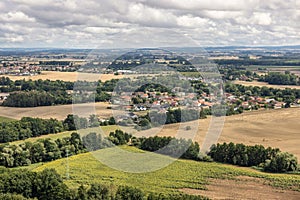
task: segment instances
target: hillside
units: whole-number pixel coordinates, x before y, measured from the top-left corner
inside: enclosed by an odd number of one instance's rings
[[[81,184],[100,183],[108,185],[127,185],[139,188],[148,193],[150,192],[175,193],[182,192],[207,196],[214,199],[238,197],[242,195],[243,199],[260,199],[263,197],[274,199],[280,199],[284,198],[291,199],[296,199],[300,194],[300,176],[296,175],[273,174],[269,174],[256,171],[249,168],[244,168],[215,163],[210,163],[182,160],[178,160],[165,168],[153,172],[137,174],[123,172],[112,169],[99,162],[90,153],[73,156],[68,159],[62,159],[47,163],[36,167],[33,171],[41,171],[47,168],[55,168],[65,179],[65,183],[72,188]],[[139,153],[143,152],[130,147],[123,147],[124,150]],[[96,152],[100,154],[105,154],[109,150],[106,149]],[[135,165],[131,161],[127,160],[128,164]],[[171,159],[167,157],[161,156],[162,159]],[[66,179],[67,172],[70,178]],[[241,181],[244,182],[240,186]]]

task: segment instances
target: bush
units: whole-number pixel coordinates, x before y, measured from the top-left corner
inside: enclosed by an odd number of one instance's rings
[[[293,155],[289,153],[285,152],[283,153],[279,153],[274,157],[271,159],[266,160],[265,164],[264,165],[264,171],[271,172],[279,173],[281,172],[296,171],[298,167],[297,158]]]
[[[139,189],[134,188],[126,186],[120,186],[117,191],[115,198],[115,200],[141,200],[145,197],[144,196],[143,192]]]

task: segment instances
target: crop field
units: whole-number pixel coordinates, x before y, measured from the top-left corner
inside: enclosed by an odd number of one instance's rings
[[[280,148],[282,151],[286,151],[292,153],[300,159],[300,147],[299,149],[300,137],[299,131],[300,129],[300,125],[299,121],[300,117],[300,108],[288,108],[290,109],[268,110],[264,110],[247,112],[239,115],[229,116],[225,118],[223,130],[218,140],[219,143],[227,142],[242,143],[250,145],[260,144],[268,147],[268,146]],[[194,122],[182,123],[179,127],[179,124],[172,124],[166,125],[162,128],[155,128],[144,131],[138,132],[137,135],[142,136],[160,135],[163,136],[174,136],[179,133],[188,136],[192,134],[195,129],[197,130],[194,139],[196,141],[201,145],[210,126],[211,118],[206,118],[208,119],[199,120],[199,124]],[[186,126],[190,126],[192,130],[188,131],[184,130]]]
[[[47,119],[51,118],[55,118],[61,120],[65,119],[68,114],[72,114],[73,112],[73,105],[71,104],[69,105],[47,106],[37,107],[31,108],[27,108],[5,107],[1,107],[0,112],[0,116],[16,119],[20,119],[23,117],[37,117]],[[85,116],[84,113],[88,113],[85,115],[93,114],[97,114],[101,118],[107,118],[111,116],[112,114],[112,110],[106,108],[110,105],[107,103],[99,102],[94,104],[92,103],[79,104],[75,104],[74,107],[76,106],[76,112],[83,114],[80,116]],[[94,113],[94,106],[92,105],[95,105],[95,112],[97,113]]]
[[[70,157],[68,159],[62,159],[40,165],[36,165],[33,171],[41,171],[47,168],[53,168],[57,170],[59,174],[63,176],[66,184],[71,188],[75,188],[82,184],[87,185],[94,183],[106,184],[112,188],[117,185],[127,185],[139,188],[148,193],[152,192],[169,193],[176,193],[183,192],[198,195],[206,196],[214,199],[225,198],[240,197],[243,199],[259,199],[263,198],[270,199],[297,199],[300,194],[300,176],[288,174],[270,174],[264,173],[248,168],[244,168],[215,163],[209,163],[184,160],[178,160],[166,167],[153,172],[143,173],[128,173],[115,170],[103,164],[97,160],[90,153],[86,153]],[[124,147],[123,149],[130,152],[143,153],[132,147]],[[106,154],[107,149],[97,151],[100,154]],[[171,159],[171,158],[161,155],[161,159]],[[128,164],[134,165],[134,164],[127,160]],[[67,172],[69,175],[69,179],[67,179]],[[242,180],[244,184],[240,184]]]
[[[233,81],[234,84],[237,84],[247,86],[256,86],[261,87],[265,86],[271,88],[286,89],[284,88],[300,89],[300,86],[292,85],[272,85],[265,82],[254,81],[250,82],[246,81]]]
[[[114,79],[118,79],[122,78],[122,75],[106,74],[100,74],[86,73],[72,72],[68,72],[48,71],[41,71],[43,72],[39,75],[31,76],[21,76],[5,75],[1,75],[0,77],[3,76],[8,77],[12,80],[20,80],[24,79],[27,80],[31,79],[32,80],[36,80],[40,79],[44,80],[48,79],[53,81],[58,80],[74,82],[78,80],[95,81],[96,81],[100,80],[104,82],[108,80]]]

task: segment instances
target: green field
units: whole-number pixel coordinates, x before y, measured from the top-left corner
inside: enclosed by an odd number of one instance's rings
[[[300,191],[300,175],[284,174],[271,174],[265,173],[249,168],[245,168],[222,164],[217,163],[199,162],[187,160],[177,160],[167,167],[153,172],[145,173],[128,173],[115,170],[101,163],[90,153],[82,154],[73,156],[68,159],[62,159],[47,163],[37,165],[30,168],[34,171],[41,171],[47,168],[53,168],[57,170],[60,175],[64,177],[65,182],[70,188],[75,188],[82,184],[85,185],[89,185],[92,183],[99,183],[108,185],[112,187],[122,185],[126,185],[136,187],[142,189],[145,193],[156,192],[169,194],[174,193],[179,193],[178,189],[186,188],[206,190],[210,179],[223,179],[234,180],[241,176],[254,177],[261,178],[265,184],[279,188]],[[133,147],[123,146],[124,149],[131,152],[144,153]],[[108,149],[100,150],[96,153],[103,154]],[[162,159],[169,159],[171,158],[160,155]],[[69,179],[66,178],[66,173],[69,172]]]
[[[0,122],[6,122],[15,121],[17,120],[5,117],[0,116]]]
[[[44,135],[39,137],[24,139],[26,140],[22,140],[11,142],[9,143],[13,145],[13,144],[17,145],[26,142],[34,142],[40,139],[51,138],[49,139],[55,140],[59,138],[61,139],[62,138],[70,136],[72,132],[77,132],[81,134],[87,134],[91,132],[101,133],[103,130],[104,134],[108,134],[111,132],[112,132],[119,128],[118,127],[117,125],[113,125],[109,126],[101,126],[101,128],[95,127],[97,128],[90,128],[84,129],[77,131],[69,131],[63,132],[61,133]]]

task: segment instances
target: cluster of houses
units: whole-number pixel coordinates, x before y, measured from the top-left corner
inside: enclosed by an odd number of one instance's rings
[[[119,106],[123,110],[134,112],[144,111],[156,109],[160,112],[167,112],[168,108],[185,107],[196,107],[200,108],[207,109],[211,108],[214,104],[218,104],[214,100],[214,95],[203,93],[201,97],[197,98],[194,93],[176,93],[176,97],[166,92],[163,93],[153,92],[146,91],[148,92],[136,92],[132,94],[128,93],[122,93],[118,98],[114,99],[111,103]],[[243,110],[249,110],[271,108],[277,109],[284,108],[286,104],[285,102],[278,101],[272,98],[265,98],[257,96],[250,96],[244,95],[240,96],[236,96],[230,93],[225,93],[225,97],[227,105],[234,105],[236,110],[242,107]],[[134,103],[133,100],[135,98],[140,101]],[[294,103],[297,104],[297,102]]]
[[[226,99],[228,104],[230,105],[234,105],[237,107],[234,109],[238,109],[238,107],[242,107],[245,110],[251,110],[255,108],[272,108],[277,109],[284,108],[286,104],[286,103],[279,101],[276,100],[272,98],[266,98],[255,96],[247,96],[243,95],[239,97],[236,96],[229,93],[225,93]]]
[[[41,67],[37,65],[33,65],[29,63],[15,62],[13,63],[5,63],[7,64],[2,63],[2,64],[0,67],[0,75],[8,75],[25,76],[31,76],[39,74],[41,70]]]

